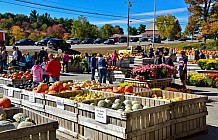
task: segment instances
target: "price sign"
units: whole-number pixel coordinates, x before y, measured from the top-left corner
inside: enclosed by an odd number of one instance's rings
[[[65,110],[64,109],[64,99],[57,99],[56,102],[57,108]]]
[[[9,89],[8,91],[8,95],[9,97],[13,97],[13,89]]]
[[[29,92],[29,102],[35,103],[35,94],[33,92]]]
[[[103,108],[99,108],[97,106],[95,109],[95,120],[99,122],[106,123],[107,123],[107,109]]]

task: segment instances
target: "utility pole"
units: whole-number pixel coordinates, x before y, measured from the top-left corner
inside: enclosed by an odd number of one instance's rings
[[[132,5],[132,3],[128,0],[128,16],[127,29],[127,48],[129,45],[129,35],[130,29],[129,31],[130,18],[130,8]]]
[[[156,13],[156,0],[154,0],[154,13],[153,26],[153,40],[152,47],[154,48],[155,34],[155,27]]]

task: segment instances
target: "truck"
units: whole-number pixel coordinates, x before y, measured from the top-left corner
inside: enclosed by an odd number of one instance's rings
[[[132,54],[141,53],[143,51],[142,46],[129,46],[124,50],[119,50],[118,53],[121,54]]]

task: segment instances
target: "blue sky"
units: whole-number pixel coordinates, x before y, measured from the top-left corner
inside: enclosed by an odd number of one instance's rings
[[[88,18],[89,22],[97,25],[101,26],[107,23],[114,25],[120,25],[126,32],[127,22],[127,0],[68,0],[23,0],[19,1],[15,0],[0,0],[1,7],[0,9],[0,13],[10,12],[15,14],[20,13],[24,14],[29,15],[30,11],[35,9],[40,14],[47,12],[53,17],[76,18],[80,15],[83,15]],[[148,25],[149,21],[153,20],[154,0],[132,0],[132,6],[130,12],[130,19],[131,21],[130,26],[138,27],[140,23]],[[187,23],[188,17],[187,6],[184,2],[184,0],[156,0],[156,7],[157,15],[166,14],[170,13],[175,16],[180,22],[183,31]],[[103,16],[83,13],[50,8],[37,5],[33,5],[21,2],[22,1],[26,1],[31,2],[58,7],[74,10],[78,10],[83,12],[87,12],[101,14],[106,14],[110,16]],[[13,4],[11,4],[4,2],[9,2]]]

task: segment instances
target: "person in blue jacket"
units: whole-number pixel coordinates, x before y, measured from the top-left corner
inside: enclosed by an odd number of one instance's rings
[[[105,59],[104,59],[102,54],[99,55],[100,58],[98,60],[98,64],[99,78],[99,82],[102,83],[106,83],[106,63]]]
[[[184,88],[186,88],[186,84],[187,74],[187,65],[188,59],[184,51],[180,51],[182,52],[179,54],[181,54],[181,58],[179,58],[179,71],[181,83],[182,83]]]
[[[95,80],[95,75],[96,63],[97,65],[96,60],[96,54],[92,54],[92,56],[90,60],[90,64],[91,74],[91,80]]]
[[[32,58],[33,59],[31,55],[28,53],[30,52],[28,52],[25,57],[26,67],[27,70],[31,68],[32,66],[32,60],[33,62]]]

